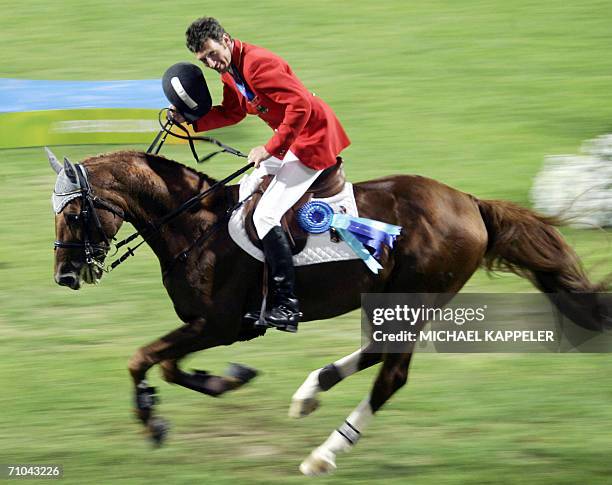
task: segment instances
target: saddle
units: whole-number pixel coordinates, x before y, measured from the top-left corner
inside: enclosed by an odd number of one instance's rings
[[[305,204],[314,198],[326,198],[331,197],[341,192],[344,187],[346,180],[342,166],[343,162],[341,157],[337,157],[335,165],[326,169],[320,174],[312,185],[305,193],[285,214],[281,220],[281,226],[287,234],[291,247],[293,256],[304,250],[309,234],[301,228],[297,220],[297,211]],[[261,242],[257,234],[253,220],[253,214],[263,194],[273,179],[273,175],[267,175],[262,180],[258,188],[245,204],[244,208],[245,216],[245,230],[250,240],[257,248],[262,249]]]

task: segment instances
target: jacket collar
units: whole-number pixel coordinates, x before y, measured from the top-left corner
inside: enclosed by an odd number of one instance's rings
[[[232,52],[231,64],[236,67],[241,72],[243,67],[244,44],[239,40],[234,38],[233,40],[234,44]]]

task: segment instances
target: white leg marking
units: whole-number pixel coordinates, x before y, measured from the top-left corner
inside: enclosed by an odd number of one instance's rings
[[[307,416],[316,410],[320,404],[317,394],[322,391],[319,385],[319,375],[322,369],[317,369],[309,374],[307,378],[294,394],[292,400],[289,411],[289,417],[295,418],[299,418]],[[335,361],[333,365],[337,368],[342,380],[358,371],[358,364],[361,353],[361,348],[351,354]]]
[[[321,390],[318,383],[318,376],[322,369],[317,369],[309,374],[307,378],[294,394],[292,400],[289,411],[289,417],[296,418],[306,417],[319,407],[319,401],[316,396]]]
[[[336,468],[335,458],[338,453],[350,451],[359,439],[361,433],[365,428],[371,419],[373,415],[370,403],[370,398],[368,395],[355,409],[338,429],[334,430],[323,444],[317,448],[304,460],[300,466],[300,470],[304,475],[313,476],[321,475],[333,472]]]
[[[337,360],[334,364],[338,370],[343,379],[350,376],[358,371],[358,365],[359,359],[361,355],[361,349],[358,350],[349,355]]]

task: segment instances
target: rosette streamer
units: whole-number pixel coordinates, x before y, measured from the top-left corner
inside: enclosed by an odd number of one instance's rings
[[[305,231],[316,234],[322,233],[328,230],[333,229],[358,257],[363,260],[370,270],[376,274],[383,268],[376,258],[380,257],[383,244],[392,249],[396,238],[401,232],[402,227],[370,219],[359,217],[354,217],[340,213],[334,213],[330,205],[321,201],[311,201],[304,205],[298,212],[298,222]]]

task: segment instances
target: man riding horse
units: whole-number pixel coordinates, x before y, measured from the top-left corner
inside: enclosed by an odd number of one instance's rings
[[[224,88],[222,104],[209,109],[204,101],[204,109],[196,103],[197,89],[190,91],[185,85],[193,84],[193,71],[180,73],[171,80],[171,118],[177,122],[190,121],[195,131],[207,131],[238,123],[248,114],[257,115],[275,131],[267,144],[255,147],[249,152],[248,159],[256,169],[249,179],[256,182],[269,173],[275,177],[265,191],[253,216],[256,232],[261,241],[270,276],[271,307],[264,315],[266,323],[285,331],[296,332],[300,316],[299,305],[294,291],[295,279],[292,255],[287,236],[281,226],[281,218],[303,195],[323,170],[334,165],[337,155],[351,143],[334,113],[325,102],[308,91],[284,60],[266,49],[232,38],[214,18],[204,17],[193,22],[186,31],[186,45],[205,66],[220,73]]]
[[[227,376],[181,369],[180,360],[195,352],[254,338],[263,333],[242,317],[262,292],[261,265],[232,239],[226,219],[239,200],[240,187],[225,184],[234,176],[218,181],[155,153],[122,151],[89,157],[74,166],[67,158],[63,164],[48,150],[49,163],[57,175],[53,196],[56,232],[54,266],[55,282],[76,290],[84,283],[93,283],[131,254],[137,245],[109,265],[104,264],[113,239],[125,222],[133,225],[137,232],[117,244],[118,248],[140,235],[159,260],[162,280],[181,323],[178,328],[139,348],[128,363],[133,389],[136,415],[156,444],[163,443],[169,427],[156,411],[156,391],[147,381],[147,372],[159,364],[165,381],[207,395],[218,396],[241,387],[255,376],[253,369],[233,365]],[[330,319],[361,307],[363,293],[429,294],[438,307],[448,303],[480,266],[514,272],[530,279],[537,289],[546,293],[559,312],[586,330],[612,330],[612,309],[607,283],[591,283],[578,257],[553,226],[554,221],[510,202],[481,199],[425,177],[400,174],[352,184],[354,203],[360,217],[404,228],[393,247],[385,246],[379,255],[382,268],[377,274],[356,258],[301,266],[296,270],[304,321]],[[277,130],[267,145],[254,148],[248,157],[257,166],[256,175],[277,174],[259,206],[256,223],[272,273],[273,309],[266,315],[271,325],[295,332],[300,313],[293,293],[294,275],[287,241],[279,226],[279,218],[349,142],[330,108],[307,92],[284,61],[265,50],[233,39],[212,19],[200,19],[187,30],[188,45],[205,64],[221,73],[225,89],[223,103],[214,109],[207,89],[198,91],[194,86],[206,86],[201,70],[192,64],[189,77],[180,71],[164,78],[174,94],[170,100],[181,114],[174,114],[176,122],[190,121],[201,131],[236,123],[248,113],[256,114]],[[301,463],[300,470],[307,475],[327,474],[336,468],[336,456],[352,449],[372,418],[407,381],[413,348],[375,350],[369,345],[312,372],[292,397],[290,417],[305,417],[319,407],[319,395],[358,371],[382,363],[371,390],[341,425]],[[427,322],[424,316],[413,327],[418,333]]]

